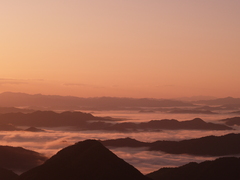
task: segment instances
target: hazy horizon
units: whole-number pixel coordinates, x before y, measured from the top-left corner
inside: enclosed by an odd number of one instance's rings
[[[187,96],[169,97],[168,98],[164,97],[153,97],[147,96],[142,97],[118,96],[110,96],[106,95],[100,96],[88,96],[74,95],[54,94],[46,94],[39,92],[31,93],[16,91],[0,91],[0,94],[7,93],[21,94],[34,95],[52,96],[72,97],[85,98],[100,98],[104,97],[115,98],[122,98],[145,99],[160,99],[179,100],[194,101],[195,99],[200,100],[210,100],[214,99],[229,98],[229,97],[234,98],[240,98],[240,96],[237,97],[229,95],[225,96],[210,96],[212,95],[207,96],[201,95]]]

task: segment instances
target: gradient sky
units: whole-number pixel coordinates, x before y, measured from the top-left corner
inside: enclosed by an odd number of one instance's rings
[[[41,0],[37,1],[29,0],[1,0],[0,5],[0,92],[9,91],[17,92],[68,95],[85,97],[102,96],[137,97],[148,97],[165,98],[202,95],[221,97],[229,96],[240,97],[240,0],[124,0]]]

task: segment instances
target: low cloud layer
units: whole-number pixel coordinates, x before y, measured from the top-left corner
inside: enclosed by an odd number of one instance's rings
[[[89,139],[97,139],[101,140],[122,138],[129,137],[134,138],[138,140],[148,142],[152,142],[158,140],[177,140],[195,138],[213,134],[212,133],[214,132],[204,131],[170,131],[154,132],[132,133],[128,133],[112,132],[104,133],[100,131],[70,131],[52,130],[54,129],[43,132],[36,132],[14,131],[9,132],[5,131],[0,132],[0,145],[18,146],[22,147],[39,152],[49,157],[50,157],[63,148],[70,145],[82,140]],[[198,162],[203,161],[209,159],[215,159],[215,157],[206,157],[183,155],[173,155],[155,151],[148,151],[143,148],[112,148],[111,150],[118,156],[134,166],[138,169],[143,173],[148,173],[157,170],[162,167],[169,167],[182,165],[193,161]],[[229,133],[225,131],[219,131],[214,133],[216,135],[221,135]]]

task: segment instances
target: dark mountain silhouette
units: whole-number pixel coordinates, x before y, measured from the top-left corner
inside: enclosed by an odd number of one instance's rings
[[[19,113],[17,112],[26,113],[31,113],[35,111],[36,110],[26,109],[19,108],[13,107],[0,107],[0,112],[1,114],[10,113]]]
[[[11,170],[15,172],[23,172],[28,170],[41,164],[48,159],[44,156],[36,152],[22,148],[23,147],[21,147],[1,146],[0,147],[0,167],[2,167]]]
[[[5,124],[12,124],[18,126],[48,127],[59,127],[63,126],[67,127],[71,126],[75,130],[95,130],[118,131],[140,131],[144,130],[151,131],[158,131],[164,129],[172,130],[175,129],[179,129],[210,130],[232,130],[233,128],[227,126],[222,124],[217,124],[204,122],[201,118],[196,118],[192,120],[184,121],[170,120],[166,119],[162,120],[153,120],[148,122],[136,123],[130,122],[116,123],[112,123],[115,120],[111,118],[96,117],[89,113],[77,112],[66,112],[58,113],[51,111],[37,111],[32,113],[27,114],[21,113],[14,113],[0,114],[0,123]],[[106,122],[111,120],[111,124]]]
[[[13,131],[22,130],[13,125],[12,124],[0,123],[0,131]]]
[[[23,131],[36,132],[45,132],[45,130],[34,127],[30,127],[28,128]]]
[[[11,171],[0,167],[0,179],[3,180],[17,180],[18,176],[18,175]]]
[[[219,136],[208,136],[200,138],[178,141],[157,141],[151,144],[150,150],[159,150],[167,153],[176,154],[183,154],[200,155],[219,156],[230,155],[239,154],[240,152],[240,134],[227,134],[229,135]]]
[[[240,154],[240,134],[226,134],[228,135],[220,136],[208,136],[194,139],[178,141],[156,141],[151,143],[143,142],[128,138],[123,139],[107,140],[101,142],[106,146],[111,147],[148,147],[148,150],[159,151],[161,151],[172,154],[186,154],[195,155],[208,156],[206,155],[213,156],[218,156],[231,155]]]
[[[109,119],[98,117],[96,117],[89,113],[77,112],[66,112],[58,113],[51,111],[38,111],[31,113],[27,114],[21,113],[14,113],[0,114],[0,123],[9,123],[13,124],[17,126],[26,126],[45,127],[49,127],[70,126],[85,126],[87,122],[87,121],[92,120],[99,120],[97,121],[103,120],[107,121]]]
[[[159,170],[146,175],[154,180],[239,180],[240,178],[240,158],[234,157],[225,157],[223,158],[219,158],[213,161],[205,161],[201,163],[192,162],[188,164],[175,168],[162,168]]]
[[[194,118],[196,119],[184,121],[180,121],[172,119],[172,120],[167,119],[159,120],[152,120],[148,122],[137,123],[127,122],[122,123],[110,124],[111,125],[107,127],[104,129],[111,130],[124,131],[149,130],[153,131],[160,130],[175,130],[179,129],[198,130],[232,130],[232,128],[225,125],[220,124],[208,123],[199,118]]]
[[[235,125],[240,126],[240,117],[232,117],[234,118],[229,118],[221,120],[219,120],[225,122],[226,125],[233,126]]]
[[[184,102],[176,100],[157,99],[141,98],[143,99],[129,98],[105,97],[88,98],[84,98],[69,96],[45,95],[38,94],[32,95],[27,94],[23,93],[18,93],[6,92],[0,94],[0,106],[7,106],[14,107],[27,106],[35,109],[68,110],[77,110],[81,109],[98,110],[117,110],[122,109],[124,110],[130,108],[130,109],[134,108],[145,107],[165,107],[186,106],[192,106],[192,103]]]
[[[148,180],[148,178],[143,175],[136,169],[118,157],[102,145],[99,141],[93,140],[86,140],[73,145],[63,149],[51,158],[44,163],[44,164],[26,172],[21,175],[20,176],[19,180],[81,180],[144,180]]]

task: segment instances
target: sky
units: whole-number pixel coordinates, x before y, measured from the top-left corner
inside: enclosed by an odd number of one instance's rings
[[[25,0],[1,0],[0,5],[0,92],[10,91],[15,92],[67,95],[83,97],[111,96],[122,97],[131,97],[170,98],[201,95],[206,96],[224,97],[228,96],[239,97],[240,81],[240,49],[240,0],[234,0],[117,0],[43,0],[39,1]]]

